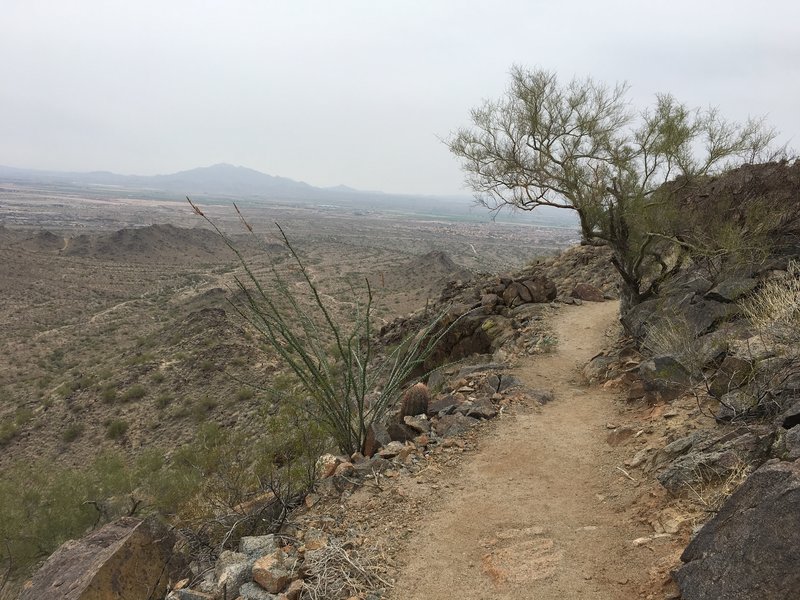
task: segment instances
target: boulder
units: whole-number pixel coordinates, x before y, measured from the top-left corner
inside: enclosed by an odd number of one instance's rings
[[[606,378],[609,371],[618,361],[613,357],[601,354],[592,358],[583,368],[583,374],[588,382],[593,383],[604,380]]]
[[[698,296],[694,296],[689,302],[684,302],[679,309],[682,313],[695,336],[700,336],[707,333],[720,323],[734,318],[740,315],[741,310],[736,304],[706,300]]]
[[[507,286],[503,294],[503,301],[506,306],[513,307],[531,301],[530,291],[519,282],[513,282]]]
[[[114,521],[78,540],[67,541],[49,557],[20,595],[20,600],[104,600],[110,598],[141,598],[164,597],[170,579],[176,579],[181,566],[173,557],[174,535],[154,517],[144,520],[127,517]]]
[[[368,427],[363,454],[366,457],[372,457],[379,449],[392,441],[386,427],[379,423],[374,422]]]
[[[686,564],[676,572],[675,578],[680,588],[683,600],[762,600],[791,598],[800,587],[800,569],[797,564],[800,553],[800,469],[800,462],[766,464],[758,469],[731,496],[716,515],[702,528],[683,553],[681,559]]]
[[[638,371],[643,383],[645,391],[658,393],[662,399],[674,399],[690,384],[690,376],[687,370],[675,357],[667,355],[661,355],[641,363]]]
[[[252,568],[252,578],[256,583],[269,593],[276,594],[282,591],[289,583],[291,579],[291,574],[285,563],[287,556],[280,548],[273,552],[263,556],[256,560]]]
[[[543,276],[530,278],[523,281],[523,285],[527,288],[531,296],[531,302],[536,303],[547,303],[555,300],[557,296],[557,289],[555,283]]]
[[[601,354],[594,357],[584,366],[583,371],[584,377],[591,383],[595,383],[607,379],[613,368],[617,366],[618,360],[614,357]]]
[[[495,293],[490,293],[481,295],[481,304],[484,314],[491,314],[495,309],[498,305],[502,303],[502,298]]]
[[[726,394],[745,385],[754,376],[754,367],[752,362],[736,356],[726,356],[714,375],[708,392],[715,398],[721,398]]]
[[[688,485],[693,485],[704,482],[718,480],[726,477],[739,467],[741,460],[737,454],[731,450],[689,453],[678,458],[668,465],[657,477],[659,483],[673,495],[678,495]]]
[[[576,298],[584,301],[599,302],[603,302],[605,299],[603,292],[595,286],[587,283],[580,283],[575,286],[570,295],[572,298]]]
[[[420,433],[404,423],[396,422],[391,422],[387,427],[387,429],[391,443],[404,442],[413,440]],[[379,453],[388,445],[385,445],[377,451]]]
[[[253,536],[244,536],[240,538],[239,547],[239,552],[248,555],[263,554],[274,551],[278,547],[274,535],[270,534],[271,535]]]
[[[380,458],[389,459],[393,458],[399,455],[404,449],[405,445],[399,441],[392,441],[378,452],[378,455]]]
[[[756,287],[758,282],[752,278],[732,278],[721,281],[705,294],[705,297],[720,302],[734,302],[752,292]]]
[[[431,422],[424,416],[408,416],[404,418],[404,425],[412,429],[416,435],[429,433],[431,428]]]
[[[505,392],[513,388],[519,387],[523,384],[516,376],[510,375],[504,375],[500,374],[498,384],[496,388],[496,392]]]
[[[497,408],[493,405],[491,401],[485,399],[474,403],[468,410],[464,416],[480,419],[492,419],[496,417],[498,413]]]
[[[229,551],[223,551],[217,560],[214,571],[214,585],[216,597],[221,598],[224,600],[236,598],[239,594],[239,588],[245,583],[250,580],[251,574],[252,559],[247,554]]]
[[[468,430],[479,421],[476,419],[456,413],[457,414],[442,416],[434,426],[438,436],[443,437],[450,437],[462,434]]]
[[[445,394],[430,403],[427,414],[431,417],[436,416],[443,416],[449,414],[453,414],[457,409],[460,403],[458,399],[451,394]]]
[[[555,300],[557,294],[557,290],[555,284],[547,278],[542,276],[531,277],[509,283],[503,292],[502,300],[505,305],[512,308],[523,304],[532,303],[545,303]]]
[[[724,394],[719,400],[720,404],[715,413],[715,418],[720,421],[730,421],[758,411],[758,398],[756,392],[748,387],[737,389]]]
[[[786,458],[790,460],[795,460],[800,458],[800,426],[796,426],[787,431],[784,436],[784,441],[786,453]]]
[[[268,592],[262,588],[257,583],[249,582],[240,587],[240,594],[239,598],[242,600],[279,600],[279,596]]]
[[[546,404],[554,400],[554,393],[552,390],[538,389],[529,389],[525,391],[528,396],[539,404],[542,405]]]

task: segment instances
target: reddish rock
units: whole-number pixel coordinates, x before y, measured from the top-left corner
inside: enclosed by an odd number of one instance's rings
[[[156,519],[143,520],[127,517],[110,523],[79,540],[68,540],[50,556],[20,596],[20,600],[104,600],[110,598],[139,598],[162,597],[166,594],[167,583],[179,566],[172,562],[174,539],[170,531]]]
[[[289,571],[285,568],[286,553],[279,549],[272,553],[261,557],[253,563],[252,572],[253,580],[267,592],[275,594],[280,593],[288,584],[291,578]]]
[[[586,283],[578,283],[571,293],[571,297],[585,301],[598,302],[602,302],[605,300],[603,292],[594,285]]]
[[[354,468],[353,464],[350,462],[341,462],[336,468],[334,474],[336,476],[345,476],[349,475],[353,472]]]
[[[303,581],[299,579],[291,582],[289,586],[284,593],[286,600],[299,600],[303,589]]]
[[[372,423],[368,428],[365,442],[363,455],[366,457],[371,457],[382,447],[389,443],[391,439],[387,430],[384,426],[378,423]]]
[[[523,282],[524,287],[528,290],[531,299],[528,301],[535,303],[543,303],[550,302],[556,299],[557,293],[557,289],[554,283],[545,277],[541,276],[527,279]]]

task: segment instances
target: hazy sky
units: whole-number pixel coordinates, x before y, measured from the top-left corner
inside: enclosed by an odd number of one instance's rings
[[[588,75],[610,82],[629,81],[633,103],[647,105],[656,92],[668,91],[694,106],[716,105],[731,119],[764,114],[797,149],[800,142],[800,1],[777,0],[768,2],[691,0],[650,1],[392,0],[249,1],[151,0],[1,0],[0,19],[0,165],[61,170],[107,170],[131,174],[156,174],[227,162],[324,186],[344,184],[363,189],[421,193],[464,193],[462,172],[440,139],[467,122],[469,108],[503,93],[512,63],[555,70],[565,79]]]

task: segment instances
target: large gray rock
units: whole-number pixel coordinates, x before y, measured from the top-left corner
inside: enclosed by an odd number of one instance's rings
[[[675,575],[684,600],[784,600],[797,597],[800,589],[800,469],[800,462],[763,465],[731,496],[714,518],[705,525],[686,549],[681,558],[685,564]]]
[[[459,435],[467,431],[479,421],[474,418],[465,416],[457,412],[456,414],[444,416],[438,419],[434,426],[437,435],[441,437],[451,437]]]
[[[755,368],[752,362],[743,358],[732,356],[727,356],[723,361],[713,377],[709,390],[710,394],[717,398],[721,398],[726,394],[741,387],[753,378],[755,372]]]
[[[252,560],[247,554],[230,551],[223,551],[216,563],[214,571],[215,576],[214,594],[223,600],[232,600],[238,597],[240,587],[251,578]]]
[[[20,600],[105,600],[111,598],[164,598],[170,577],[178,578],[179,565],[173,556],[174,536],[163,524],[153,518],[145,520],[127,517],[114,521],[78,540],[67,541],[49,558],[20,595]]]
[[[684,302],[680,309],[687,323],[693,331],[695,336],[700,336],[708,332],[713,328],[723,322],[734,318],[740,315],[741,309],[735,304],[702,299],[698,296],[694,296],[688,302]]]
[[[657,476],[658,482],[674,495],[681,493],[687,485],[692,485],[702,482],[723,479],[735,471],[741,464],[741,460],[738,454],[732,450],[720,450],[722,451],[691,452],[681,456],[674,460],[661,472]]]
[[[688,386],[691,380],[690,375],[686,368],[673,356],[664,355],[655,357],[641,363],[639,367],[639,374],[643,382],[645,391],[656,392],[664,399],[674,399]]]
[[[743,297],[753,291],[756,287],[758,282],[752,278],[731,278],[720,282],[711,289],[705,296],[706,298],[722,302],[733,302]]]

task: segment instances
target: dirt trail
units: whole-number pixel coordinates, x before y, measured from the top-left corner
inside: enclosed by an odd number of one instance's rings
[[[527,410],[499,428],[463,466],[454,483],[459,491],[443,499],[437,511],[425,518],[410,542],[392,598],[400,600],[488,599],[585,600],[625,600],[639,597],[653,559],[652,549],[632,545],[634,539],[653,534],[647,526],[630,522],[626,513],[638,491],[618,468],[625,458],[607,443],[607,424],[619,418],[613,392],[584,385],[576,366],[583,364],[611,341],[604,336],[619,310],[616,302],[562,307],[554,323],[560,343],[553,354],[526,359],[514,373],[529,387],[553,389],[556,399],[539,410]]]

